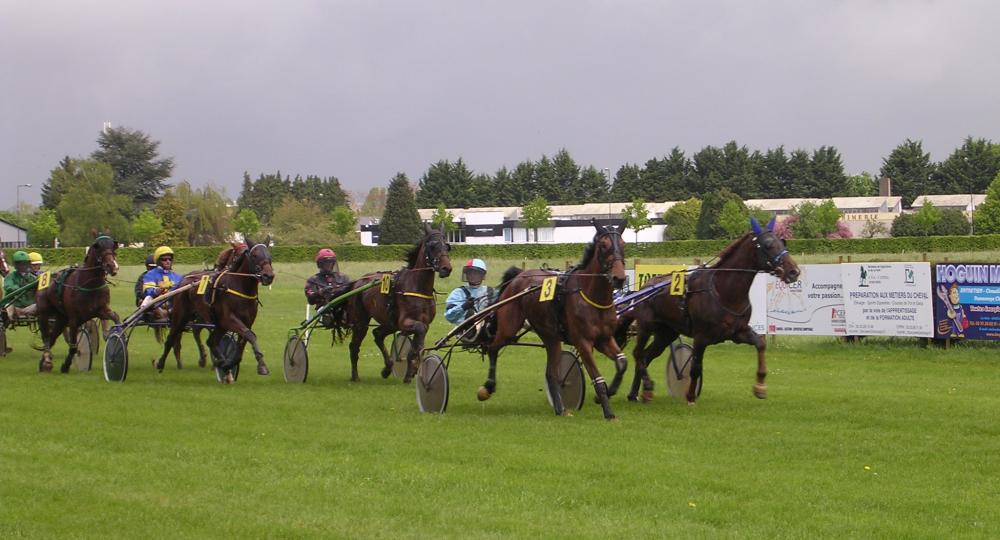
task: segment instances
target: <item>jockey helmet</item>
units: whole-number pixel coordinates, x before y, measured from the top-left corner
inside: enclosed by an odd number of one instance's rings
[[[147,255],[147,256],[145,260],[145,266],[146,266],[148,270],[156,266],[156,262],[153,257],[152,255]]]
[[[318,266],[324,259],[332,259],[335,263],[337,258],[336,253],[332,249],[326,248],[321,248],[317,253],[315,257],[315,261]]]
[[[43,264],[44,262],[43,258],[41,254],[37,252],[30,252],[28,255],[29,261],[33,264]]]
[[[487,271],[487,267],[485,262],[482,259],[477,258],[473,259],[469,259],[464,266],[462,276],[463,280],[467,281],[467,273],[471,270],[479,270],[485,275]]]
[[[167,246],[160,246],[154,250],[153,259],[158,262],[161,258],[167,255],[173,256],[174,254],[173,250]]]
[[[23,262],[30,262],[29,256],[26,252],[22,251],[18,251],[13,254],[12,259],[14,263]]]

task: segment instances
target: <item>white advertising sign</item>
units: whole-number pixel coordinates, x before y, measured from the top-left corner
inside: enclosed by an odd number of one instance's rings
[[[931,287],[931,273],[929,263],[849,263],[840,265],[845,305],[847,335],[868,335],[934,337],[933,313],[933,304],[930,293]]]
[[[758,273],[755,277],[750,289],[749,294],[752,310],[749,326],[758,334],[763,335],[767,332],[767,288],[768,282],[771,278],[770,274]]]
[[[796,335],[839,336],[846,335],[846,326],[841,271],[838,265],[809,264],[799,266],[802,275],[797,283],[787,284],[773,277],[768,280],[767,289],[767,303],[768,333],[780,335]]]

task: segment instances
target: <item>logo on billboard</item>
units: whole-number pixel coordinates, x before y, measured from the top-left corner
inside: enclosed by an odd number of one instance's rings
[[[904,280],[905,284],[915,284],[914,270],[911,265],[906,265],[904,268]]]
[[[859,282],[859,287],[868,287],[868,273],[864,265],[860,265]]]

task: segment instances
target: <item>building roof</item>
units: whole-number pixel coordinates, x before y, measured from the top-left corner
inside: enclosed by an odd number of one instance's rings
[[[835,197],[831,198],[835,206],[840,210],[880,208],[884,205],[888,210],[900,205],[902,197],[896,196],[888,197],[874,196],[872,197]],[[766,211],[786,211],[807,201],[817,205],[828,199],[814,198],[785,198],[783,199],[750,199],[745,201],[746,205],[756,207]]]
[[[971,198],[974,207],[983,203],[986,198],[986,194],[949,194],[947,195],[922,195],[915,198],[912,206],[915,208],[923,205],[925,201],[929,201],[932,206],[939,207],[957,207],[959,208],[968,207]]]
[[[21,227],[13,223],[8,221],[1,218],[0,217],[0,222],[1,222],[10,226],[21,230],[22,231],[27,231],[27,229]]]

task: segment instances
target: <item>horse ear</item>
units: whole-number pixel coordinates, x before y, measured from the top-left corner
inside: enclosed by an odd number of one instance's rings
[[[431,225],[427,222],[424,222],[424,229],[425,235],[427,235],[431,234],[432,229]]]
[[[269,246],[271,242],[271,236],[269,233],[266,237],[264,242],[262,243],[266,246]]]
[[[773,231],[776,221],[776,215],[773,215],[769,222],[768,221],[767,227],[768,231]]]
[[[750,221],[751,227],[754,234],[759,236],[763,232],[760,224],[755,217],[751,216]]]
[[[596,218],[591,217],[591,223],[595,228],[598,234],[603,233],[601,232],[606,232],[606,229],[602,229],[602,226],[598,224]]]

